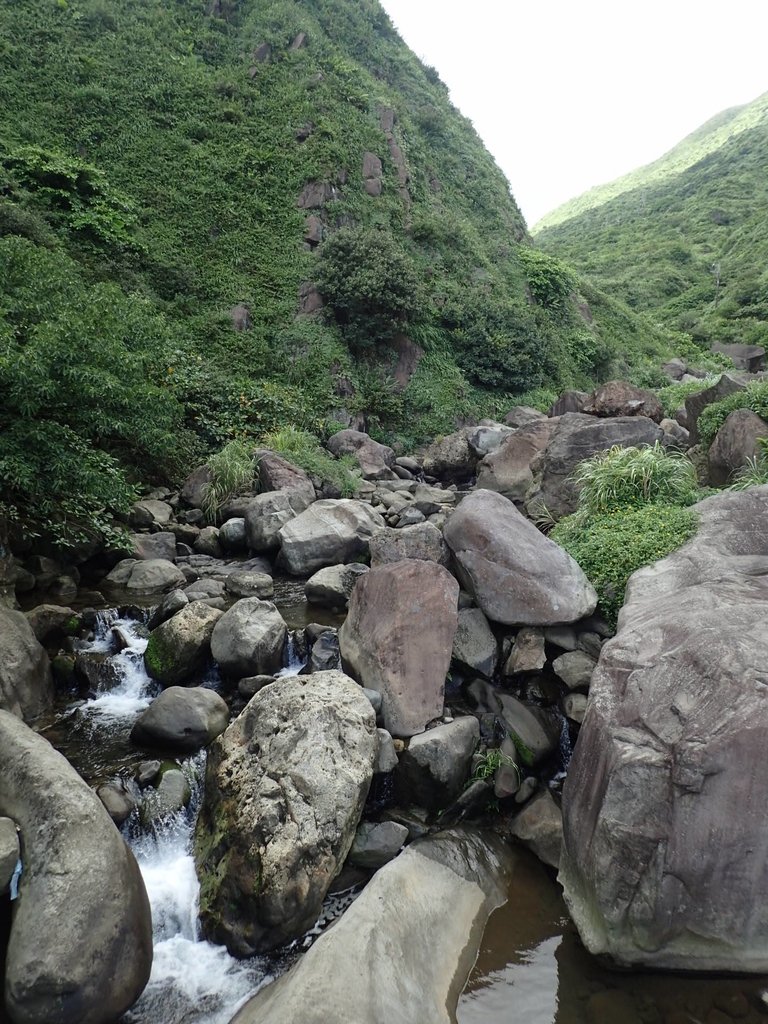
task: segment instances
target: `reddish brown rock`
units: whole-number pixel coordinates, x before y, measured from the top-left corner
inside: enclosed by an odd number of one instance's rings
[[[734,474],[759,452],[758,439],[768,437],[768,424],[761,418],[749,409],[738,409],[729,414],[717,434],[708,454],[708,462],[710,483],[715,486],[723,486],[731,482]]]
[[[351,597],[348,617],[338,636],[344,668],[365,686],[381,693],[385,729],[396,736],[406,737],[422,732],[429,721],[442,714],[445,676],[448,670],[457,623],[458,583],[442,566],[432,562],[407,560],[373,568],[358,580]]]
[[[543,418],[531,421],[526,426],[522,426],[504,441],[498,449],[485,457],[478,466],[477,487],[498,492],[513,501],[522,501],[533,481],[531,462],[547,445],[557,427],[558,418]]]
[[[582,408],[583,413],[604,417],[644,416],[659,424],[664,415],[663,406],[654,392],[637,387],[625,381],[611,381],[599,386],[591,395]]]

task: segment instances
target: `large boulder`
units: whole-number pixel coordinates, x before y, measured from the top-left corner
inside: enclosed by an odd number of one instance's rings
[[[314,500],[315,492],[311,480],[305,471],[270,449],[257,449],[254,453],[258,471],[259,488],[261,492],[284,490],[299,490],[307,494],[310,502]]]
[[[466,481],[474,475],[478,459],[476,451],[470,444],[469,438],[475,433],[475,427],[461,429],[456,432],[436,440],[425,449],[421,462],[425,473],[438,478],[455,482]]]
[[[730,482],[735,473],[759,453],[758,439],[768,437],[768,423],[749,409],[737,409],[729,414],[720,428],[708,452],[708,466],[710,483],[715,486],[723,486]]]
[[[131,535],[130,555],[134,558],[144,560],[164,559],[170,561],[174,561],[176,556],[176,535],[172,532],[165,531],[154,533],[138,533]]]
[[[262,990],[237,1013],[232,1024],[327,1024],[331,1006],[333,1024],[454,1024],[457,1001],[475,960],[486,921],[491,910],[505,902],[512,856],[498,838],[457,829],[419,840],[379,871],[335,926],[322,935],[289,973]]]
[[[245,598],[238,601],[215,623],[211,637],[211,651],[223,674],[235,678],[274,673],[281,667],[287,632],[286,623],[273,603],[256,598]]]
[[[369,566],[358,563],[352,563],[348,565],[328,566],[319,570],[305,583],[305,595],[308,602],[333,609],[343,610],[347,608],[350,595],[359,577],[369,571]]]
[[[13,1024],[112,1024],[134,1003],[148,981],[152,960],[152,932],[150,906],[136,861],[98,797],[60,754],[13,715],[0,710],[0,747],[3,767],[0,776],[0,813],[12,817],[21,829],[24,865],[6,958],[5,1007]]]
[[[727,374],[722,374],[714,384],[695,394],[686,397],[685,402],[686,421],[683,425],[689,430],[689,441],[691,446],[698,444],[701,440],[698,428],[698,418],[707,406],[735,393],[746,389],[744,384]]]
[[[736,368],[752,373],[762,371],[765,367],[765,349],[761,346],[735,343],[731,344],[716,342],[711,345],[711,351],[725,355],[732,360]]]
[[[0,606],[0,709],[6,710],[28,722],[34,720],[48,708],[53,696],[53,683],[50,663],[47,654],[37,639],[29,622],[23,613]]]
[[[630,577],[616,637],[604,645],[591,685],[589,704],[563,793],[564,849],[560,876],[573,918],[588,949],[624,964],[685,970],[768,971],[768,875],[765,858],[765,794],[768,789],[766,674],[768,651],[768,486],[717,495],[694,506],[700,517],[699,533],[679,550]]]
[[[443,567],[431,562],[409,560],[373,568],[359,579],[352,593],[348,616],[339,633],[342,661],[346,669],[366,687],[381,693],[384,727],[395,736],[406,737],[423,731],[429,721],[442,714],[445,678],[457,625],[458,583]]]
[[[396,793],[401,803],[407,805],[412,803],[430,810],[437,810],[447,807],[458,796],[469,777],[471,759],[479,743],[480,733],[478,719],[470,715],[436,727],[412,738],[400,757],[394,772]]]
[[[258,692],[228,729],[210,748],[206,772],[205,793],[195,837],[195,854],[200,883],[200,916],[205,935],[240,957],[267,950],[301,934],[315,922],[329,886],[349,851],[371,782],[378,744],[373,708],[358,685],[341,672],[322,672],[311,675],[282,677]]]
[[[634,416],[642,415],[659,424],[664,415],[662,403],[653,391],[635,386],[625,381],[610,381],[599,386],[590,396],[581,411],[585,413],[601,417]]]
[[[479,608],[466,608],[458,611],[458,623],[452,650],[452,658],[475,673],[490,679],[494,674],[498,661],[498,643],[491,630],[486,617]]]
[[[369,480],[395,479],[396,475],[392,468],[395,462],[395,453],[392,448],[377,442],[366,433],[351,429],[345,429],[331,436],[327,442],[327,447],[335,456],[352,455],[358,463],[363,477]]]
[[[566,413],[560,417],[557,427],[545,449],[535,458],[531,466],[534,481],[526,497],[526,507],[530,512],[543,511],[556,520],[575,511],[578,504],[579,487],[572,479],[572,473],[580,462],[615,445],[626,447],[632,446],[651,445],[663,439],[664,434],[661,428],[645,416],[603,418],[577,413]]]
[[[558,419],[541,417],[521,427],[505,440],[497,450],[483,458],[478,467],[477,482],[478,489],[486,489],[499,492],[511,500],[522,502],[533,480],[531,469],[531,462],[548,444],[558,424]]]
[[[578,565],[565,551],[538,531],[535,526],[519,512],[511,501],[492,491],[478,490],[465,498],[446,524],[444,536],[454,555],[459,579],[491,621],[513,625],[549,625],[574,621],[592,613],[597,603],[596,593]]]
[[[440,530],[431,523],[426,522],[402,528],[386,528],[376,533],[370,540],[370,558],[372,567],[408,559],[431,561],[444,565],[448,565],[449,553]]]
[[[162,692],[137,719],[131,731],[131,740],[139,746],[173,750],[182,753],[192,753],[207,745],[225,730],[229,721],[229,713],[225,700],[214,691],[203,687],[186,687],[172,686]]]
[[[105,578],[105,584],[121,587],[141,595],[159,595],[171,590],[185,586],[187,582],[183,572],[169,560],[163,559],[137,560],[133,559],[123,559]]]
[[[284,490],[266,492],[251,499],[245,512],[245,529],[247,546],[254,552],[261,553],[277,550],[280,545],[280,531],[283,526],[308,508],[314,500],[314,489],[295,488]]]
[[[299,576],[310,575],[324,566],[355,561],[368,555],[370,538],[385,525],[383,519],[366,502],[350,499],[324,499],[316,502],[280,529],[281,550],[280,557],[282,563],[289,573]]]
[[[200,600],[194,600],[187,604],[178,612],[151,632],[144,657],[148,674],[166,687],[184,682],[203,672],[210,653],[210,645],[213,629],[223,613]]]

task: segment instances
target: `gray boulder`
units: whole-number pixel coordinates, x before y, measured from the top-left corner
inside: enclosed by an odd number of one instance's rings
[[[0,896],[6,895],[20,855],[20,845],[15,822],[7,817],[0,817]]]
[[[745,385],[728,374],[722,374],[713,385],[693,395],[686,397],[685,404],[686,421],[683,425],[689,430],[689,441],[691,446],[698,445],[701,439],[698,428],[698,420],[701,413],[706,407],[734,393],[745,390]]]
[[[742,344],[727,344],[716,342],[711,345],[711,351],[723,354],[732,360],[736,368],[752,373],[757,373],[765,368],[765,350],[762,346]]]
[[[397,476],[393,471],[395,456],[393,449],[377,442],[366,433],[351,429],[345,429],[331,436],[325,445],[334,456],[352,455],[359,464],[363,478],[370,480],[392,479]]]
[[[283,651],[287,635],[287,626],[274,604],[257,598],[245,598],[237,602],[216,622],[211,637],[211,651],[223,674],[236,678],[277,672],[282,665]]]
[[[225,589],[226,593],[237,598],[250,597],[257,597],[263,599],[270,599],[274,593],[274,582],[271,576],[266,573],[244,571],[240,572],[234,572],[225,579]]]
[[[183,572],[168,559],[154,559],[146,560],[124,559],[104,578],[106,583],[145,595],[157,595],[186,586],[186,579]]]
[[[192,753],[206,746],[225,730],[229,722],[229,712],[226,703],[219,694],[207,688],[171,686],[158,696],[145,711],[139,715],[131,731],[131,741],[138,746],[167,749],[184,753]]]
[[[155,629],[169,619],[183,608],[189,603],[189,598],[183,590],[176,589],[171,591],[163,597],[159,605],[155,607],[151,614],[147,624],[150,631]]]
[[[330,1006],[334,1024],[453,1024],[458,997],[475,962],[481,936],[490,911],[505,902],[512,857],[499,838],[456,829],[415,842],[378,872],[341,919],[320,937],[289,973],[262,990],[237,1013],[232,1024],[328,1024]]]
[[[180,494],[181,501],[189,508],[200,509],[203,503],[209,487],[213,479],[213,475],[209,466],[204,465],[197,468],[188,476],[181,489]]]
[[[452,658],[481,676],[489,678],[494,674],[498,661],[498,645],[485,616],[479,608],[469,608],[458,611],[458,622],[452,650]]]
[[[314,501],[315,493],[311,480],[305,471],[272,450],[266,449],[257,449],[254,453],[258,469],[259,488],[262,493],[273,491],[301,491],[305,493],[308,502]]]
[[[593,612],[597,601],[596,593],[580,568],[565,551],[538,531],[508,499],[492,491],[477,490],[465,498],[446,524],[444,538],[454,554],[459,580],[491,621],[513,625],[549,625],[577,620]]]
[[[340,649],[345,669],[365,686],[382,694],[384,726],[395,736],[410,736],[422,731],[428,722],[442,714],[445,679],[457,623],[458,584],[444,568],[432,562],[410,560],[376,567],[358,580],[351,597],[348,616],[339,633]]]
[[[659,424],[664,415],[662,403],[653,391],[637,387],[625,381],[610,381],[599,386],[590,396],[581,411],[587,414],[603,417],[632,416],[642,415]]]
[[[138,529],[148,529],[152,527],[167,527],[173,518],[173,508],[166,501],[151,499],[144,499],[134,503],[130,516],[130,524]]]
[[[245,521],[244,517],[232,517],[223,522],[219,530],[219,541],[223,549],[228,552],[241,552],[246,550],[247,544]]]
[[[511,830],[511,834],[529,848],[541,861],[557,870],[560,863],[563,835],[563,827],[561,811],[548,790],[543,790],[528,803],[523,808],[514,819]]]
[[[768,437],[768,423],[749,409],[737,409],[729,414],[720,428],[708,452],[708,467],[710,483],[714,486],[723,486],[731,482],[737,471],[746,465],[748,459],[753,459],[759,452],[758,439]]]
[[[526,507],[530,514],[545,510],[555,521],[575,511],[578,503],[578,486],[570,477],[580,462],[615,445],[632,446],[650,445],[662,440],[664,435],[660,427],[646,416],[603,418],[577,413],[566,413],[560,417],[557,427],[546,447],[532,462],[533,483],[526,497]]]
[[[136,808],[137,802],[130,788],[123,779],[117,779],[101,785],[96,789],[96,793],[112,820],[118,827],[122,826]]]
[[[425,473],[433,477],[454,482],[460,482],[470,479],[474,474],[478,459],[477,453],[468,442],[476,428],[471,427],[462,429],[435,441],[425,449],[421,462]]]
[[[514,428],[521,428],[533,423],[547,418],[545,413],[527,406],[515,406],[504,416],[503,423]]]
[[[162,559],[174,562],[176,555],[176,535],[172,532],[158,532],[156,533],[139,533],[131,535],[131,545],[129,549],[131,557],[142,560],[149,560]]]
[[[376,533],[370,540],[370,550],[371,566],[374,567],[407,559],[415,559],[434,562],[446,566],[450,557],[440,530],[431,523],[421,523],[416,525],[395,529],[386,528]]]
[[[228,729],[210,748],[206,772],[205,795],[195,835],[195,855],[200,882],[200,916],[205,935],[242,957],[265,951],[299,935],[316,921],[327,889],[347,856],[366,799],[376,757],[377,741],[374,712],[358,685],[340,672],[328,672],[305,676],[282,677],[258,692]]]
[[[164,686],[175,685],[187,681],[202,673],[210,655],[210,646],[213,630],[223,613],[200,600],[194,600],[185,605],[181,610],[151,632],[144,657],[145,664],[148,674]]]
[[[50,663],[47,654],[35,636],[32,627],[23,613],[0,606],[0,709],[6,710],[28,722],[32,721],[48,709],[53,697],[53,682]]]
[[[581,413],[590,396],[585,392],[571,389],[563,392],[556,401],[549,409],[547,415],[550,417],[559,417],[568,413]]]
[[[360,576],[369,571],[369,567],[358,563],[352,563],[348,565],[327,566],[319,570],[305,583],[305,595],[308,602],[333,609],[343,610],[348,606],[349,598],[356,583]]]
[[[99,799],[62,756],[12,714],[0,710],[0,745],[3,767],[0,777],[0,813],[14,819],[21,829],[24,863],[19,898],[14,912],[5,966],[5,1006],[11,1020],[20,1024],[104,1024],[118,1019],[135,1001],[148,981],[152,960],[152,930],[149,903],[136,861]]]
[[[513,676],[524,673],[539,672],[543,669],[546,663],[545,638],[542,630],[531,627],[522,627],[517,634],[504,667],[504,676]]]
[[[557,748],[560,736],[560,721],[548,711],[531,704],[527,704],[510,694],[498,693],[498,699],[502,707],[501,716],[508,735],[514,743],[518,753],[518,760],[530,768],[547,759]]]
[[[411,738],[407,747],[401,755],[394,773],[397,798],[405,805],[414,804],[430,810],[438,810],[446,807],[458,796],[469,777],[472,757],[479,743],[480,733],[478,720],[472,716],[465,716]]]
[[[605,644],[591,686],[589,704],[563,793],[565,844],[560,876],[572,915],[587,948],[624,964],[669,969],[765,973],[768,968],[768,878],[761,852],[765,842],[764,799],[768,786],[768,761],[763,754],[768,712],[764,696],[768,647],[768,486],[716,495],[694,506],[701,519],[698,534],[676,552],[631,576],[616,637]]]
[[[511,500],[522,502],[533,481],[531,466],[532,461],[548,444],[558,424],[559,420],[540,417],[523,426],[506,439],[497,450],[483,458],[478,467],[477,482],[478,489],[486,489],[499,492]]]
[[[281,528],[279,532],[281,544],[280,560],[289,573],[299,576],[310,575],[324,566],[355,561],[368,555],[370,538],[385,525],[383,520],[367,503],[351,499],[324,499],[316,502]]]
[[[261,553],[275,551],[280,547],[280,531],[283,526],[307,509],[315,499],[314,488],[310,487],[268,492],[259,495],[250,502],[245,514],[245,526],[247,545],[253,551]]]
[[[393,821],[386,821],[381,823],[369,822],[362,823],[357,829],[347,861],[352,865],[375,871],[393,859],[402,848],[408,837],[408,827]]]
[[[495,423],[478,426],[468,437],[468,443],[480,460],[494,452],[510,437],[516,432],[513,427]]]
[[[566,652],[554,659],[552,666],[555,673],[570,690],[589,690],[591,678],[596,665],[596,659],[580,649]]]
[[[196,553],[218,559],[223,557],[223,550],[220,540],[220,530],[216,526],[210,525],[202,528],[195,539],[192,547]]]
[[[337,631],[333,629],[329,629],[321,634],[312,646],[311,657],[311,671],[315,672],[341,669],[341,661]]]

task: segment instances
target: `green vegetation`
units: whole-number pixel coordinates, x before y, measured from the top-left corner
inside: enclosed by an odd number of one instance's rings
[[[677,349],[677,338],[583,284],[557,258],[534,251],[508,184],[466,120],[451,106],[445,85],[404,46],[377,0],[223,0],[204,7],[167,0],[27,0],[0,8],[0,262],[0,380],[10,398],[1,410],[0,482],[6,515],[21,529],[62,543],[74,542],[89,523],[107,538],[112,513],[130,505],[134,480],[175,480],[194,458],[201,460],[235,440],[248,444],[289,426],[321,437],[349,412],[365,412],[376,435],[407,447],[454,428],[457,417],[492,415],[527,392],[589,385],[596,377],[631,374]],[[404,331],[424,354],[408,384],[393,385],[397,336]],[[382,163],[373,196],[362,178],[366,153]]]
[[[710,375],[705,378],[694,381],[672,383],[658,389],[657,394],[661,402],[666,415],[672,417],[679,408],[685,404],[685,399],[713,385],[718,378],[714,375]]]
[[[489,748],[477,756],[472,774],[472,781],[485,780],[491,779],[501,767],[513,768],[520,780],[520,771],[514,759],[497,748]]]
[[[255,469],[253,456],[248,446],[242,441],[235,440],[230,442],[210,458],[206,464],[211,474],[211,479],[206,488],[202,503],[202,508],[209,523],[218,523],[223,504],[243,488],[252,485]]]
[[[573,477],[581,486],[578,510],[555,525],[550,536],[570,553],[587,575],[597,592],[601,609],[613,625],[623,602],[627,581],[634,571],[663,557],[679,546],[695,532],[697,517],[688,506],[699,498],[694,467],[685,456],[667,451],[658,442],[652,446],[622,448],[617,446],[580,463]]]
[[[578,515],[588,518],[608,514],[620,509],[637,508],[647,505],[690,505],[698,498],[698,488],[694,466],[686,456],[666,450],[659,442],[641,447],[629,447],[615,446],[580,463],[573,475],[580,488]]]
[[[759,380],[749,384],[744,391],[736,392],[706,407],[702,412],[698,421],[698,427],[701,443],[704,448],[708,449],[714,440],[718,431],[725,421],[730,412],[743,408],[749,409],[764,420],[768,421],[768,381]]]
[[[343,456],[337,459],[322,447],[317,437],[306,431],[290,426],[266,435],[262,439],[263,445],[281,454],[321,483],[338,491],[341,497],[354,497],[360,478],[359,467],[352,456]]]
[[[623,604],[627,580],[636,570],[666,556],[695,534],[697,518],[693,510],[677,506],[648,504],[638,507],[625,507],[614,512],[590,517],[587,523],[576,514],[560,521],[550,536],[565,548],[583,569],[597,591],[600,608],[613,625]]]
[[[537,242],[547,251],[568,261],[578,272],[638,312],[644,312],[668,328],[688,333],[705,350],[715,341],[763,344],[768,340],[768,245],[764,227],[768,201],[768,183],[764,171],[768,157],[768,97],[767,93],[745,107],[726,110],[696,131],[661,159],[607,185],[594,189],[550,214],[535,228]]]
[[[747,459],[746,464],[737,471],[734,482],[729,489],[734,490],[743,490],[749,487],[768,484],[768,445],[765,438],[757,438],[758,451],[755,457]]]

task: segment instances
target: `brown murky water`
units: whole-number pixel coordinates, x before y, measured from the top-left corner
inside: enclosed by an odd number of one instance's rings
[[[555,878],[531,855],[521,849],[517,855],[507,904],[491,915],[482,943],[480,955],[458,1006],[458,1024],[726,1024],[737,1019],[745,1024],[767,1024],[768,1008],[759,996],[768,986],[768,976],[721,977],[637,972],[614,972],[604,967],[583,948],[570,921]]]

